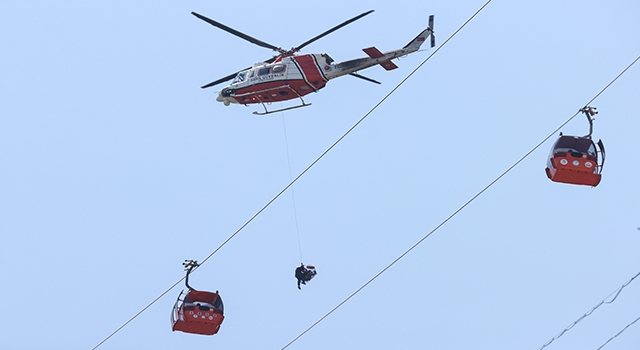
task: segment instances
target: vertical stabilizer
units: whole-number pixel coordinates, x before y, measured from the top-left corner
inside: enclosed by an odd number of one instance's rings
[[[435,47],[435,38],[433,34],[434,16],[430,14],[429,19],[429,26],[424,30],[410,42],[402,48],[411,51],[418,51],[421,46],[427,39],[429,37],[431,41],[431,47]]]

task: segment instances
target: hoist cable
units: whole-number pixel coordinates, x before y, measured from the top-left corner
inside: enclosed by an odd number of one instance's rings
[[[301,263],[303,262],[303,258],[301,244],[298,220],[297,209],[294,191],[293,187],[291,187],[291,193],[293,205],[294,213],[295,225],[297,236],[298,245],[299,251],[299,255]],[[288,142],[287,132],[285,120],[284,112],[281,112],[282,116],[282,119],[284,135],[286,150],[288,166],[289,174],[289,181],[292,181],[293,177],[292,177],[290,157]]]
[[[620,294],[624,288],[630,284],[635,279],[640,276],[640,272],[639,272],[620,287],[615,290],[606,297],[600,302],[562,331],[538,349],[541,350],[549,345],[556,340],[562,336],[585,318],[589,316],[597,309],[601,306],[605,304],[610,304],[614,302]],[[608,300],[613,294],[614,296],[609,300]]]
[[[336,306],[283,347],[280,349],[284,350],[296,341],[331,314],[362,290],[415,248],[451,219],[492,186],[542,145],[579,114],[580,110],[563,123],[533,148],[506,170],[448,217],[444,220],[417,242],[359,288]],[[589,105],[592,102],[598,97],[635,63],[640,59],[639,56],[588,102],[585,106]],[[489,0],[485,5],[472,16],[465,24],[467,23],[485,7],[491,0]],[[456,31],[452,36],[455,35]],[[432,55],[435,54],[436,50]]]

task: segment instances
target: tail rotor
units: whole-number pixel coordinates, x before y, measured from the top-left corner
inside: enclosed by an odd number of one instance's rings
[[[430,39],[431,41],[431,47],[433,48],[435,45],[434,26],[434,15],[430,15],[428,24],[430,29],[431,29]]]

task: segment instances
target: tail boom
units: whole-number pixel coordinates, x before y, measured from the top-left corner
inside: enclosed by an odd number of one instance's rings
[[[410,54],[419,50],[422,45],[430,38],[432,48],[435,44],[435,40],[433,36],[433,14],[429,18],[429,26],[421,32],[411,41],[406,45],[400,49],[389,51],[384,53],[374,47],[363,48],[363,50],[369,57],[365,57],[349,60],[333,64],[328,64],[323,67],[323,75],[328,80],[341,76],[353,73],[360,70],[380,64],[386,70],[393,70],[399,67],[390,60]]]

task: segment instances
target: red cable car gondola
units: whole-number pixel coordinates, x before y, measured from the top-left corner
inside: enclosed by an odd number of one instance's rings
[[[596,114],[595,108],[590,107],[586,107],[579,110],[587,115],[590,125],[590,131],[588,135],[582,137],[576,136],[560,135],[554,144],[548,157],[547,166],[545,170],[548,178],[555,182],[579,185],[596,186],[600,183],[602,170],[605,158],[605,152],[603,143],[600,139],[596,145],[591,138],[592,128],[592,116]]]
[[[184,263],[185,267],[187,271],[185,283],[189,291],[185,293],[183,289],[178,297],[173,309],[171,317],[172,331],[181,331],[187,333],[206,335],[214,335],[219,331],[220,326],[224,319],[224,307],[220,296],[217,292],[198,291],[189,286],[188,279],[190,273],[195,267],[199,266],[196,261],[188,261]]]

